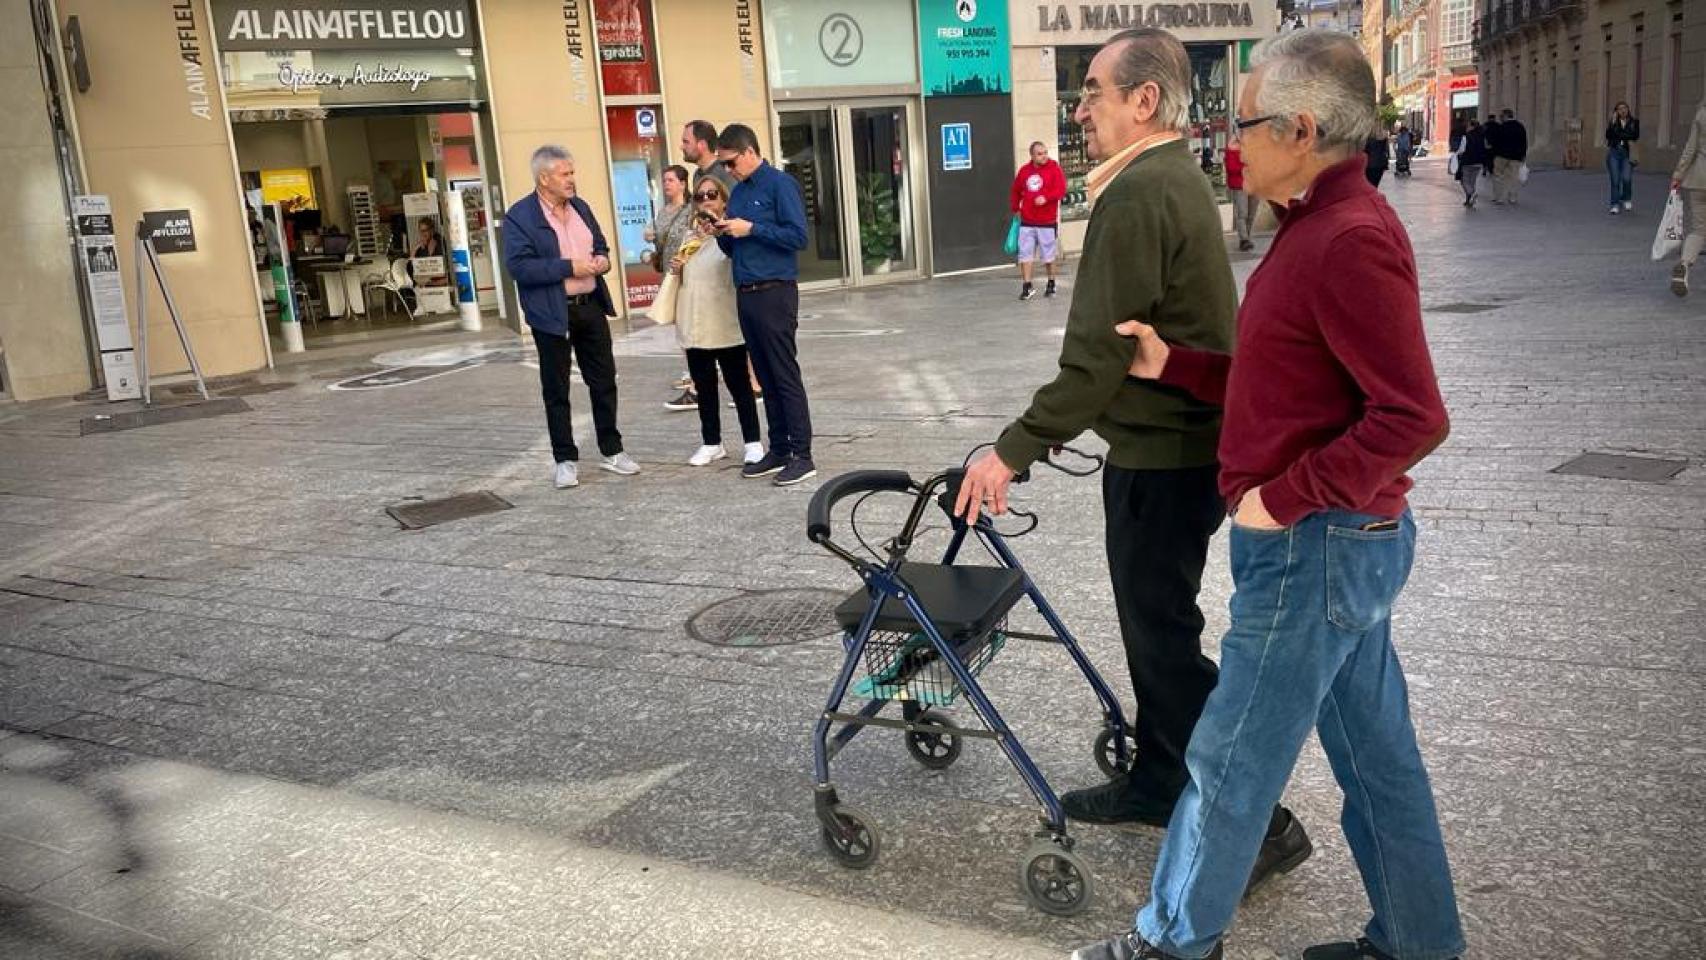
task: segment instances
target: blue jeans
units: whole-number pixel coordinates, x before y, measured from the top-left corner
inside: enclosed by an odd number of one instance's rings
[[[1634,169],[1629,153],[1625,150],[1608,149],[1606,153],[1606,165],[1610,181],[1610,192],[1609,205],[1615,206],[1632,201],[1633,175]]]
[[[1192,780],[1176,805],[1155,870],[1150,902],[1137,914],[1136,929],[1147,941],[1180,958],[1205,958],[1231,924],[1267,826],[1311,727],[1316,728],[1344,797],[1341,822],[1374,912],[1362,935],[1398,960],[1442,960],[1461,954],[1464,940],[1432,793],[1409,716],[1406,683],[1390,639],[1390,611],[1410,571],[1416,531],[1408,512],[1390,532],[1359,529],[1381,517],[1327,510],[1278,532],[1231,527],[1231,626],[1222,643],[1220,676],[1188,746],[1186,763]]]

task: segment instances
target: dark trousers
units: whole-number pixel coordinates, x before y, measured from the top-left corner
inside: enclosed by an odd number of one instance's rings
[[[570,401],[571,352],[589,392],[599,451],[608,457],[623,451],[622,437],[617,428],[617,398],[616,375],[609,324],[600,306],[593,302],[571,303],[569,307],[569,325],[567,337],[532,330],[538,352],[542,393],[554,459],[558,462],[579,460],[579,451],[574,439]]]
[[[1371,185],[1378,188],[1385,172],[1387,168],[1366,168],[1365,171],[1366,176]]]
[[[719,349],[688,348],[685,353],[696,396],[703,445],[719,445],[722,441],[718,389],[718,369],[735,405],[744,443],[751,443],[760,441],[760,429],[756,400],[753,394],[747,368],[747,350],[743,344]]]
[[[1189,780],[1184,757],[1193,731],[1217,679],[1217,666],[1202,654],[1201,637],[1205,621],[1197,602],[1210,539],[1227,512],[1217,486],[1218,466],[1176,469],[1134,470],[1109,466],[1103,476],[1106,548],[1115,599],[1136,700],[1134,786],[1157,800],[1175,800]]]
[[[737,308],[740,324],[759,384],[764,392],[771,454],[811,460],[812,431],[807,397],[798,361],[796,340],[799,293],[795,281],[786,281],[776,286],[752,291],[737,291]]]

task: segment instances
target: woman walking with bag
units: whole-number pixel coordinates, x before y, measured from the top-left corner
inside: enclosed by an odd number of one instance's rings
[[[1687,296],[1689,271],[1706,245],[1706,101],[1702,101],[1695,114],[1689,137],[1681,154],[1670,184],[1672,191],[1681,191],[1686,200],[1688,225],[1680,260],[1672,272],[1671,291],[1679,297]]]
[[[1477,192],[1477,183],[1484,168],[1488,165],[1490,158],[1487,148],[1485,131],[1477,121],[1471,119],[1454,156],[1457,168],[1454,175],[1460,182],[1465,197],[1464,207],[1474,209]]]
[[[1605,132],[1606,152],[1606,166],[1610,182],[1609,214],[1614,215],[1633,209],[1632,195],[1634,166],[1634,143],[1640,139],[1639,120],[1633,116],[1627,102],[1616,103],[1613,117]]]
[[[673,315],[680,344],[686,353],[701,430],[702,444],[687,462],[692,466],[705,466],[728,455],[722,443],[718,393],[718,370],[733,400],[744,441],[743,461],[750,464],[764,457],[756,399],[749,380],[747,353],[738,318],[731,263],[714,239],[714,224],[725,217],[728,191],[716,178],[704,177],[694,191],[692,230],[667,266],[679,283],[673,297]]]

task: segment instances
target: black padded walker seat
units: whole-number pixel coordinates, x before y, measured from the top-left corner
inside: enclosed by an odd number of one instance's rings
[[[915,591],[927,614],[944,637],[951,641],[965,640],[983,635],[1001,620],[1024,593],[1024,582],[1021,573],[1008,568],[985,566],[949,566],[919,563],[902,563],[899,576]],[[921,628],[899,597],[887,596],[876,621],[875,630],[914,632]],[[850,596],[836,608],[838,623],[846,630],[855,630],[870,607],[871,598],[868,590],[861,589]]]

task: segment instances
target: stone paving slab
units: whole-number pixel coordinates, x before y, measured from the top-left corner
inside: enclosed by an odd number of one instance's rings
[[[1077,829],[1099,887],[1092,910],[1065,921],[1029,909],[1014,882],[1035,806],[998,751],[974,742],[949,772],[918,769],[891,731],[870,731],[835,761],[837,787],[877,821],[886,849],[873,870],[851,873],[829,863],[816,838],[807,737],[841,653],[833,637],[766,649],[711,648],[686,633],[693,612],[746,591],[800,586],[852,591],[857,578],[802,536],[812,483],[785,491],[681,463],[696,444],[694,417],[661,409],[679,364],[665,330],[622,342],[622,430],[645,472],[631,479],[589,470],[580,489],[553,491],[534,371],[511,358],[395,390],[331,393],[324,385],[361,372],[349,355],[282,368],[265,378],[291,387],[249,397],[250,413],[79,439],[76,424],[94,405],[56,402],[0,408],[0,957],[258,957],[1053,956],[1126,925],[1147,888],[1157,831]],[[1706,651],[1699,571],[1706,562],[1706,299],[1675,300],[1646,254],[1657,212],[1604,218],[1597,175],[1537,171],[1517,209],[1461,209],[1440,163],[1421,162],[1414,179],[1386,186],[1418,249],[1429,335],[1454,427],[1448,443],[1415,470],[1421,553],[1394,621],[1475,957],[1706,957],[1706,836],[1696,818],[1706,764]],[[942,469],[994,435],[1053,371],[1067,308],[1063,300],[1015,303],[1012,278],[991,274],[805,297],[801,339],[824,477],[852,468]],[[1246,902],[1228,944],[1230,958],[1270,960],[1361,926],[1364,897],[1336,825],[1340,798],[1313,742],[1286,795],[1317,842],[1316,858]],[[1042,471],[1016,498],[1044,523],[1013,546],[1129,705],[1105,564],[1097,483]],[[1057,789],[1094,782],[1095,701],[1058,649],[1014,643],[986,674],[992,696]],[[410,533],[383,514],[386,505],[485,489],[516,509]],[[1551,474],[1583,451],[1683,459],[1690,466],[1661,484]],[[1211,656],[1226,622],[1226,543],[1215,539],[1203,593]],[[873,542],[898,526],[905,504],[870,501],[859,524]],[[576,395],[577,429],[591,434],[582,393]],[[918,549],[941,549],[939,522]]]

